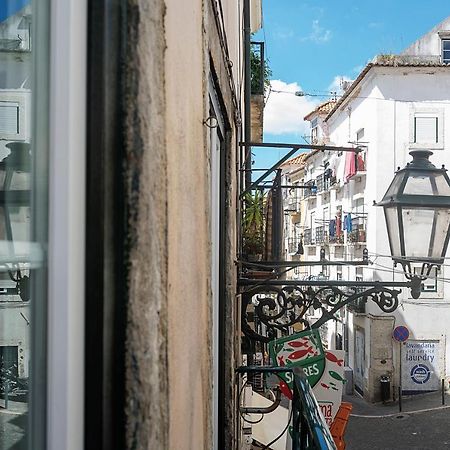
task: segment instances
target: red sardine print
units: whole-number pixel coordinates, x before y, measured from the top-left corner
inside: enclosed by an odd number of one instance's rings
[[[308,347],[310,343],[306,342],[293,341],[288,343],[289,346],[296,348]]]
[[[293,396],[291,391],[287,384],[283,381],[279,382],[280,390],[288,399],[292,400],[292,398]]]
[[[303,350],[299,350],[292,353],[288,356],[288,359],[294,360],[299,359],[310,353],[313,353],[312,347],[310,347],[308,348]]]
[[[330,361],[338,364],[338,366],[342,366],[344,361],[342,360],[344,359],[339,359],[333,354],[329,352],[325,352],[326,356],[326,358]]]

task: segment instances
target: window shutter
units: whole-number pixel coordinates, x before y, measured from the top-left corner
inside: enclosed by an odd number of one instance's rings
[[[6,134],[10,135],[19,134],[19,106],[17,103],[9,102],[0,102],[0,138],[2,134]]]
[[[438,143],[438,117],[415,117],[414,130],[414,143],[421,143],[425,144],[430,143]]]

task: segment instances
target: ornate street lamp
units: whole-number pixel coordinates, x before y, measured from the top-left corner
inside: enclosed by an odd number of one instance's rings
[[[29,241],[29,229],[30,223],[29,218],[30,196],[30,171],[31,165],[30,148],[30,144],[21,142],[11,142],[5,145],[11,151],[0,163],[0,241],[6,243],[8,264],[8,272],[11,279],[17,283],[17,291],[22,300],[28,300],[28,285],[29,277],[21,274],[19,263],[25,263],[28,261],[19,261],[16,254],[14,241]]]
[[[403,268],[406,278],[411,279],[417,276],[423,280],[428,277],[433,267],[439,268],[444,261],[450,236],[450,180],[444,167],[436,168],[428,159],[432,152],[428,151],[418,150],[409,152],[414,159],[402,169],[397,171],[384,197],[377,205],[383,207],[385,216],[392,258],[396,264],[400,264]],[[417,274],[414,273],[413,266],[421,266]]]

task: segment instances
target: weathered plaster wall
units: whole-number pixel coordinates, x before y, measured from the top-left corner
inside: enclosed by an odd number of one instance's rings
[[[438,32],[441,31],[450,31],[450,17],[448,17],[423,36],[414,42],[409,46],[401,53],[402,55],[425,56],[430,56],[434,55],[440,57],[441,55],[441,41]]]
[[[236,233],[236,150],[238,141],[236,103],[229,77],[230,69],[221,40],[221,23],[230,27],[225,34],[232,35],[230,60],[239,61],[235,32],[240,27],[239,8],[228,6],[225,21],[217,23],[212,1],[150,0],[129,0],[128,5],[126,104],[128,239],[129,256],[127,347],[127,447],[135,449],[211,449],[214,436],[222,430],[214,429],[212,406],[213,355],[212,351],[210,165],[209,130],[203,123],[209,114],[208,78],[211,72],[216,83],[226,125],[225,210],[225,232],[222,244],[225,256],[224,279],[224,332],[222,373],[225,379],[223,397],[223,422],[225,448],[235,448],[236,424],[236,390],[234,372],[239,346],[239,334],[236,330],[236,272],[234,264]]]
[[[181,2],[176,0],[167,0],[166,32],[167,46],[165,65],[167,82],[166,87],[167,108],[166,113],[166,137],[169,175],[167,179],[168,193],[168,255],[169,259],[168,274],[169,341],[168,354],[170,415],[170,432],[169,449],[210,449],[211,384],[210,379],[210,367],[211,353],[210,290],[209,171],[209,157],[206,144],[206,131],[202,121],[209,115],[206,111],[206,93],[202,1]]]

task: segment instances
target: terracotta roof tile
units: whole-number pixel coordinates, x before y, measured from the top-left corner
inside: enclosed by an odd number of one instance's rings
[[[304,161],[308,153],[302,153],[288,160],[280,166],[285,168],[289,166],[304,166]]]
[[[304,118],[304,120],[309,120],[310,117],[314,114],[321,114],[325,115],[329,114],[334,107],[336,103],[336,100],[329,100],[319,105],[311,112],[307,114]]]

